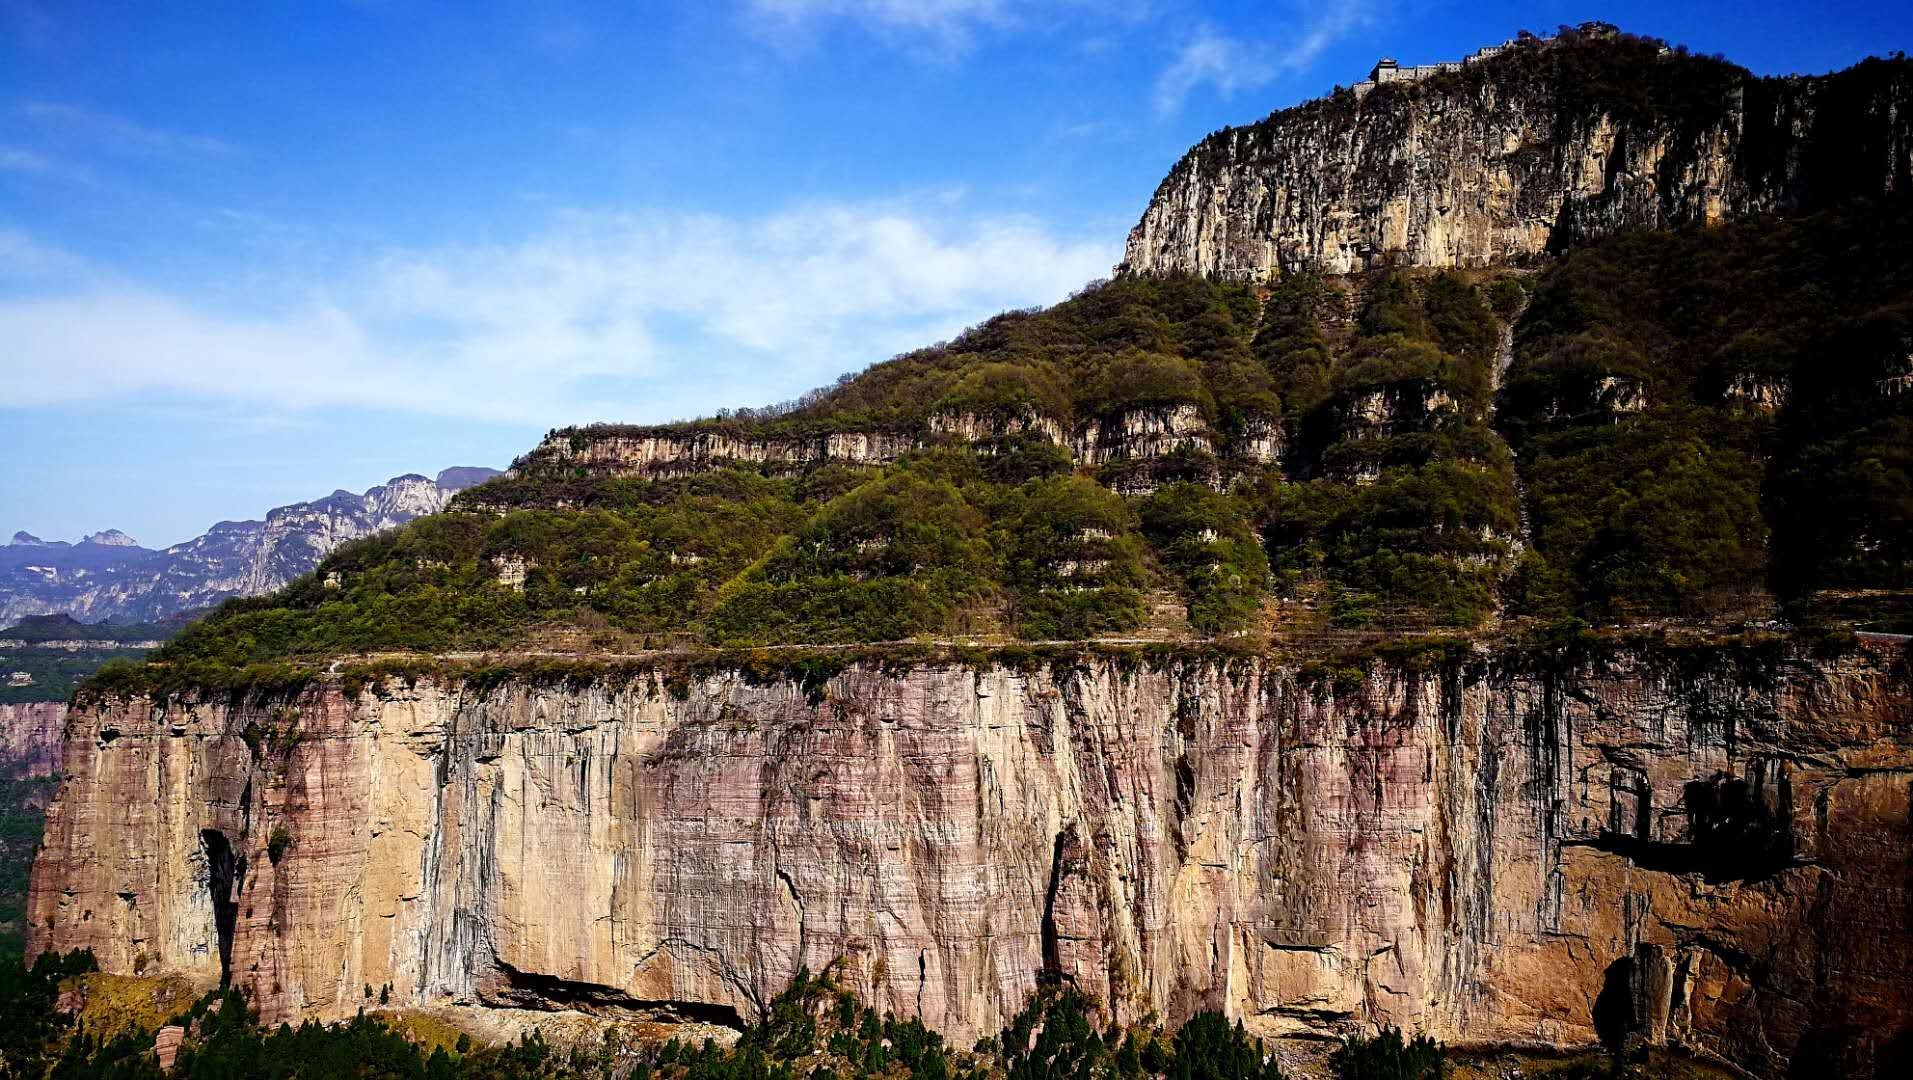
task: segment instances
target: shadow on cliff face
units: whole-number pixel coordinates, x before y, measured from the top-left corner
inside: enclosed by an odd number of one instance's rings
[[[1902,1080],[1913,1075],[1913,1028],[1903,1029],[1889,1037],[1853,1024],[1837,1024],[1809,1030],[1793,1050],[1786,1074],[1788,1080],[1827,1080],[1834,1077],[1873,1077],[1877,1080]]]
[[[523,971],[501,960],[493,961],[500,980],[487,995],[493,1003],[522,1008],[544,1010],[574,1010],[591,1014],[619,1016],[663,1022],[692,1021],[722,1026],[741,1031],[747,1027],[737,1008],[719,1003],[637,998],[614,986],[566,979],[542,973]]]
[[[1068,855],[1074,836],[1074,825],[1056,834],[1053,846],[1052,864],[1041,922],[1041,944],[1044,975],[1054,979],[1061,976],[1060,950],[1055,918],[1055,911],[1058,895],[1068,868]]]
[[[245,875],[245,858],[236,855],[225,835],[218,829],[201,830],[200,838],[207,862],[207,885],[213,910],[220,962],[222,987],[230,984],[232,952],[239,903],[238,896]]]
[[[1675,874],[1700,873],[1711,883],[1760,880],[1792,866],[1795,847],[1791,824],[1791,792],[1783,774],[1770,785],[1722,773],[1708,779],[1690,781],[1683,786],[1682,804],[1687,812],[1687,839],[1677,842],[1653,840],[1644,813],[1637,828],[1631,832],[1610,827],[1591,845],[1624,856],[1646,869]]]
[[[1641,1026],[1637,1020],[1633,981],[1635,963],[1632,955],[1623,955],[1605,969],[1602,988],[1593,1004],[1592,1019],[1597,1035],[1605,1048],[1617,1055],[1629,1051],[1631,1038],[1639,1032]]]

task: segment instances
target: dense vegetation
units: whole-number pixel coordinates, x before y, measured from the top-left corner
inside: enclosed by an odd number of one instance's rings
[[[968,1050],[953,1047],[919,1021],[876,1012],[830,978],[800,973],[735,1046],[633,1040],[613,1027],[601,1039],[554,1047],[535,1030],[502,1047],[475,1046],[466,1035],[451,1041],[408,1038],[398,1017],[364,1013],[342,1024],[263,1027],[237,991],[213,991],[165,1022],[187,1032],[171,1075],[186,1080],[390,1078],[397,1080],[531,1080],[535,1078],[621,1078],[625,1080],[1120,1080],[1281,1080],[1283,1073],[1264,1045],[1215,1012],[1199,1013],[1171,1034],[1157,1027],[1104,1024],[1096,1001],[1068,986],[1044,985],[1003,1033]],[[95,1033],[54,1007],[63,984],[94,970],[90,953],[42,957],[30,969],[11,958],[0,960],[0,1079],[145,1080],[161,1076],[154,1052],[154,1031],[139,1026]],[[1334,1057],[1335,1072],[1346,1080],[1430,1080],[1443,1074],[1441,1046],[1421,1036],[1407,1042],[1393,1029],[1347,1040]]]
[[[1289,479],[1269,473],[1256,491],[1265,541],[1286,594],[1298,597],[1319,583],[1336,621],[1347,626],[1420,622],[1470,627],[1490,615],[1519,524],[1513,463],[1487,418],[1502,311],[1511,314],[1524,298],[1515,279],[1496,279],[1486,290],[1452,272],[1421,278],[1393,272],[1372,280],[1339,349],[1320,330],[1334,296],[1317,278],[1296,273],[1277,284],[1256,349],[1282,378],[1297,439],[1287,462]]]
[[[25,945],[25,913],[30,867],[42,836],[45,804],[50,800],[57,782],[56,777],[17,777],[0,768],[0,956],[13,956],[21,953]]]
[[[1913,569],[1913,220],[1901,202],[1696,230],[1628,234],[1572,251],[1539,273],[1386,271],[1340,280],[1294,272],[1266,290],[1188,278],[1127,278],[1091,287],[1052,309],[1001,315],[949,343],[888,361],[785,409],[739,413],[682,427],[757,440],[874,429],[910,432],[920,448],[892,462],[779,468],[719,462],[696,475],[628,474],[583,466],[570,452],[634,430],[598,427],[561,433],[505,477],[461,495],[453,511],[344,548],[279,596],[231,603],[160,651],[174,681],[222,683],[253,665],[386,650],[831,644],[957,637],[999,642],[1155,635],[1225,636],[1328,624],[1377,630],[1672,618],[1711,624],[1764,617],[1771,597],[1820,600],[1819,608],[1887,628],[1904,623]],[[1164,624],[1151,594],[1179,598],[1185,617]],[[966,417],[975,439],[957,439],[937,417]],[[1136,454],[1124,438],[1165,439]],[[1171,415],[1200,421],[1168,436]]]
[[[1592,618],[1734,610],[1773,594],[1785,599],[1810,597],[1816,590],[1905,590],[1913,586],[1913,384],[1913,215],[1904,203],[1858,204],[1804,218],[1754,220],[1703,231],[1638,232],[1572,252],[1542,277],[1525,318],[1502,397],[1501,423],[1517,450],[1528,487],[1533,543],[1512,591],[1516,609],[1541,613],[1571,610]]]
[[[177,629],[176,625],[148,624],[83,624],[64,614],[29,617],[0,631],[0,640],[17,643],[0,651],[0,704],[68,700],[76,685],[111,659],[135,660],[147,653],[146,643],[163,639]],[[98,648],[54,647],[53,642],[99,642]],[[27,678],[16,686],[10,676],[22,672]]]

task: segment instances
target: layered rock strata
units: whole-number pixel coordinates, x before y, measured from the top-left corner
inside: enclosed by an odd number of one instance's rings
[[[1390,264],[1438,267],[1506,264],[1626,228],[1689,225],[1855,197],[1902,195],[1913,186],[1913,80],[1905,63],[1873,62],[1825,77],[1764,79],[1722,62],[1686,55],[1600,30],[1511,44],[1476,63],[1355,93],[1346,90],[1207,137],[1174,165],[1129,236],[1121,272],[1184,272],[1259,280],[1301,268],[1338,275]]]
[[[64,757],[66,704],[61,702],[0,703],[0,777],[34,777],[55,775],[60,772]]]
[[[1126,464],[1142,467],[1141,492],[1154,489],[1149,464],[1183,454],[1213,455],[1220,441],[1197,405],[1187,404],[1125,411],[1069,429],[1053,418],[1036,415],[997,422],[970,414],[932,414],[921,434],[847,431],[815,436],[775,437],[708,431],[684,434],[665,429],[605,427],[555,431],[513,467],[517,475],[588,475],[651,478],[690,475],[727,465],[755,466],[772,471],[793,471],[822,464],[881,465],[939,441],[959,441],[987,448],[1006,438],[1036,438],[1067,449],[1075,461],[1087,466]],[[1275,422],[1261,418],[1227,448],[1243,463],[1279,463],[1284,435]]]
[[[1815,662],[1726,649],[1676,655],[1630,653],[1564,670],[1492,654],[1434,673],[1379,668],[1336,689],[1271,661],[1066,664],[1032,670],[933,663],[852,667],[821,685],[722,673],[563,686],[437,682],[356,690],[335,677],[287,699],[97,703],[77,711],[30,898],[35,949],[92,948],[107,971],[171,972],[244,986],[269,1019],[346,1016],[387,983],[398,1005],[559,1006],[748,1020],[802,967],[836,963],[877,1007],[920,1017],[960,1042],[999,1030],[1047,972],[1077,983],[1126,1020],[1220,1008],[1263,1035],[1316,1037],[1386,1022],[1456,1041],[1583,1045],[1605,1032],[1682,1044],[1775,1075],[1802,1042],[1837,1030],[1879,1042],[1913,1025],[1912,700],[1898,649]]]

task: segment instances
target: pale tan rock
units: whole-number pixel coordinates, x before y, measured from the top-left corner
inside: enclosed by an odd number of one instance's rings
[[[161,1071],[170,1073],[176,1063],[180,1048],[184,1041],[186,1033],[183,1027],[176,1025],[169,1025],[160,1028],[155,1036],[154,1049]]]
[[[585,689],[508,684],[483,694],[431,682],[350,697],[332,680],[288,702],[127,703],[77,712],[30,899],[34,950],[90,947],[110,972],[135,965],[217,984],[222,968],[210,873],[224,837],[236,864],[230,971],[270,1020],[350,1016],[369,987],[392,986],[392,1007],[531,1006],[650,1016],[666,1006],[697,1019],[751,1018],[798,970],[832,964],[877,1007],[917,1015],[961,1043],[1000,1030],[1049,967],[1069,977],[1126,1021],[1219,1008],[1262,1035],[1325,1035],[1388,1022],[1450,1041],[1588,1045],[1603,986],[1618,980],[1645,1039],[1665,1039],[1776,1075],[1799,1040],[1830,1024],[1889,1034],[1913,1023],[1907,911],[1913,709],[1899,656],[1863,654],[1831,664],[1723,653],[1701,662],[1634,654],[1564,673],[1493,655],[1446,674],[1377,670],[1341,695],[1272,662],[1063,668],[853,667],[814,695],[797,685],[714,673],[675,695],[657,680]],[[1695,856],[1690,788],[1723,773],[1747,780],[1750,797],[1791,824],[1792,856],[1745,878],[1710,879],[1667,862]],[[248,723],[283,723],[291,706],[301,736],[255,752],[241,735]],[[282,826],[293,841],[275,865],[267,841]]]
[[[628,434],[587,430],[577,433],[562,431],[551,434],[528,457],[556,462],[566,468],[582,468],[601,473],[662,477],[697,473],[728,463],[797,467],[826,461],[853,464],[880,464],[892,461],[918,445],[910,436],[880,432],[843,432],[797,438],[736,436],[713,431],[682,435],[645,431]]]

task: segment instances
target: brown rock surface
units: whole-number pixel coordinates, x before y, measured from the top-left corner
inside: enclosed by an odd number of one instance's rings
[[[66,708],[65,702],[0,703],[0,776],[49,776],[59,772],[62,765]]]
[[[1801,1040],[1844,1026],[1881,1040],[1911,1025],[1913,717],[1903,656],[1896,650],[1816,663],[1732,650],[1624,655],[1568,671],[1486,654],[1462,670],[1420,674],[1381,668],[1339,693],[1272,662],[1042,668],[854,667],[817,690],[717,673],[674,693],[656,680],[592,687],[397,685],[352,696],[334,679],[287,701],[117,704],[78,711],[30,900],[35,949],[92,948],[106,970],[154,969],[216,984],[225,963],[269,1019],[350,1016],[369,987],[392,986],[392,1007],[528,1006],[717,1019],[755,1014],[797,970],[841,960],[867,998],[965,1040],[997,1031],[1051,967],[1133,1019],[1220,1007],[1263,1035],[1320,1035],[1387,1021],[1457,1042],[1587,1045],[1597,1017],[1773,1075]]]
[[[155,1036],[154,1051],[161,1071],[170,1073],[176,1062],[181,1046],[185,1039],[185,1029],[177,1025],[168,1025],[159,1029]]]

